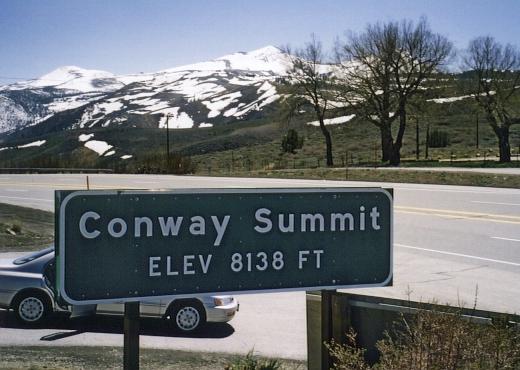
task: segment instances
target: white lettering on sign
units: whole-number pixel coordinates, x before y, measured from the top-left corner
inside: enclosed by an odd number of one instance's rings
[[[82,236],[87,239],[95,239],[101,236],[105,229],[112,238],[121,238],[127,235],[128,228],[132,227],[131,234],[134,238],[153,237],[155,232],[164,237],[181,237],[183,231],[193,236],[199,236],[214,235],[213,246],[220,246],[223,241],[231,220],[231,215],[225,215],[221,218],[215,215],[207,216],[196,215],[188,218],[183,216],[158,217],[154,218],[143,216],[127,220],[120,218],[105,219],[98,213],[94,211],[86,211],[81,216],[79,222],[79,230]],[[284,213],[274,214],[270,209],[263,207],[256,210],[254,214],[255,224],[253,228],[257,233],[266,234],[275,231],[283,233],[312,232],[310,233],[330,231],[335,232],[364,231],[381,231],[380,220],[380,213],[377,207],[372,207],[368,213],[366,206],[360,206],[357,212],[332,212],[328,214],[320,213]],[[187,260],[187,274],[191,273],[189,262]],[[302,255],[302,264],[306,256]]]
[[[161,259],[161,257],[150,257],[149,260],[149,275],[150,277],[155,276],[161,276],[161,272],[157,271],[159,267],[158,263]]]
[[[367,231],[365,206],[359,206],[359,212],[345,212],[343,213],[333,212],[327,215],[320,213],[304,213],[297,215],[293,213],[285,214],[281,213],[277,215],[278,221],[278,230],[283,233],[306,232],[311,232],[338,231],[342,232],[347,231]],[[271,232],[273,230],[272,211],[267,208],[258,208],[255,213],[255,219],[258,223],[254,227],[255,231],[262,234]],[[379,222],[380,214],[377,207],[373,207],[369,215],[371,219],[371,229],[376,231],[381,229]]]
[[[101,215],[93,211],[87,211],[80,217],[79,224],[79,229],[82,236],[88,239],[94,239],[98,237],[102,234],[100,227],[108,220],[103,220]],[[174,236],[179,236],[184,219],[182,216],[174,217],[157,217],[158,228],[163,237]],[[154,224],[155,218],[145,217],[133,217],[133,238],[149,237],[153,237],[154,233]],[[232,216],[226,215],[220,220],[218,216],[210,216],[212,228],[215,236],[213,246],[220,246],[222,242]],[[111,237],[116,238],[121,238],[127,234],[129,224],[132,225],[132,222],[128,222],[121,218],[114,218],[110,220],[106,226],[106,230]],[[207,234],[206,219],[202,216],[194,216],[190,218],[187,232],[194,236],[203,236]],[[155,228],[157,231],[157,224]]]
[[[101,217],[98,213],[90,211],[84,213],[81,217],[79,222],[79,226],[80,232],[82,236],[88,239],[93,239],[99,236],[101,231],[97,230],[91,231],[89,232],[86,227],[87,220],[90,219],[97,220]]]
[[[183,220],[183,217],[178,217],[174,219],[173,217],[168,217],[165,223],[164,218],[165,217],[158,217],[158,219],[160,226],[162,234],[165,237],[170,235],[174,236],[178,236],[179,230]]]
[[[312,251],[306,250],[300,250],[299,253],[298,263],[298,267],[300,270],[304,268],[304,262],[308,262],[308,256],[310,256],[311,252]],[[313,250],[312,253],[314,254],[315,260],[315,266],[316,270],[321,268],[321,255],[325,252],[322,250]]]
[[[255,226],[253,229],[259,233],[267,233],[271,231],[272,227],[272,223],[270,219],[263,216],[268,216],[272,213],[269,209],[263,208],[259,208],[255,213],[255,219],[260,222],[266,225],[264,226]]]
[[[203,274],[208,274],[212,258],[212,254],[206,255],[185,255],[175,259],[171,256],[162,257],[160,256],[153,256],[148,258],[148,276],[150,277],[171,276]]]
[[[125,221],[123,219],[119,218],[113,218],[108,224],[108,231],[111,236],[115,238],[119,238],[125,235],[127,230],[127,225]],[[116,231],[116,228],[120,229],[118,230],[120,231]],[[115,226],[118,225],[117,227]]]

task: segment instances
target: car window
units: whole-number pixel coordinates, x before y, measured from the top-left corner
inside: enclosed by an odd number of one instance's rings
[[[39,258],[48,254],[54,251],[54,247],[50,247],[43,250],[24,256],[14,260],[12,264],[18,265],[22,265]]]

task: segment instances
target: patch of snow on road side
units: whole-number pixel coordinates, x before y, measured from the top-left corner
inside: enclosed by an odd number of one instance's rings
[[[324,122],[325,125],[331,125],[340,124],[348,122],[354,118],[356,114],[352,114],[352,115],[343,116],[330,119],[325,119]],[[317,126],[319,126],[319,121],[314,121],[310,122],[307,122],[308,125]]]
[[[83,134],[79,135],[78,139],[80,142],[84,142],[89,140],[95,135],[92,133],[90,134]]]
[[[92,140],[85,142],[84,146],[91,150],[95,151],[98,155],[102,155],[113,147],[113,146],[104,141]]]
[[[34,147],[38,147],[46,143],[46,140],[38,140],[40,141],[35,141],[30,143],[18,146],[17,148],[23,148]]]
[[[213,127],[213,124],[209,123],[203,123],[205,122],[201,123],[200,123],[198,127],[201,128],[208,128]]]
[[[105,157],[107,157],[115,154],[116,153],[115,150],[112,150],[108,152],[103,155]]]
[[[133,157],[133,155],[124,155],[120,157],[120,158],[124,160],[129,159]]]

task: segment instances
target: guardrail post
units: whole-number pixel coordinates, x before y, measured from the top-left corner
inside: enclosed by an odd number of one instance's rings
[[[321,293],[321,356],[321,370],[330,369],[332,364],[331,363],[329,354],[327,349],[324,344],[329,341],[334,337],[332,336],[333,330],[332,301],[333,293],[336,291],[322,290]]]
[[[334,307],[338,301],[335,298],[335,290],[324,290],[320,291],[308,292],[306,296],[307,320],[307,338],[308,360],[308,370],[327,370],[331,368],[332,364],[327,348],[325,346],[332,338],[339,339],[334,336],[336,316],[339,316],[338,307]],[[344,297],[338,297],[345,302]],[[342,327],[339,331],[345,332]],[[345,315],[345,311],[341,314]]]

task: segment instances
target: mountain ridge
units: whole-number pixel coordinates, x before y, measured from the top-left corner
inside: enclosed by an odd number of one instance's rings
[[[169,114],[168,124],[173,128],[207,127],[234,119],[242,119],[279,99],[276,89],[272,83],[285,74],[290,66],[290,57],[274,46],[267,46],[248,52],[237,52],[208,61],[171,68],[151,73],[129,74],[118,76],[106,71],[85,69],[77,66],[62,66],[38,78],[0,87],[0,136],[6,136],[38,125],[63,112],[85,109],[80,118],[70,122],[69,129],[131,123],[139,125],[139,115],[152,115],[157,127],[166,127],[165,117]],[[148,118],[145,125],[151,125]]]

